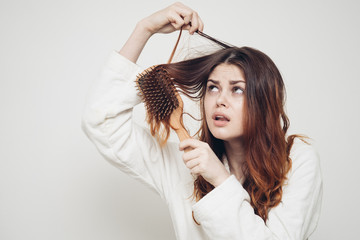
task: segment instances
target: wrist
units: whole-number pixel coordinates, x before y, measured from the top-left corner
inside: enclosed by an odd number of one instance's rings
[[[141,34],[147,37],[148,38],[149,38],[155,33],[153,29],[150,27],[148,23],[150,23],[145,19],[147,18],[140,20],[136,25],[135,30],[139,32]]]
[[[220,176],[219,175],[217,179],[215,179],[215,181],[211,184],[215,187],[219,187],[217,186],[221,185],[229,176],[230,178],[230,174],[226,171],[225,173]]]

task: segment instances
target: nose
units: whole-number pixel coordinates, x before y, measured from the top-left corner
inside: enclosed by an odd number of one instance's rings
[[[218,96],[216,100],[217,107],[223,106],[223,107],[227,108],[228,106],[228,100],[226,91],[221,91],[221,92]]]

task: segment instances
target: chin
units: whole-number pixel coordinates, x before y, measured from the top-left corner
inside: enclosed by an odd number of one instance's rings
[[[225,141],[228,141],[234,137],[229,134],[230,133],[225,133],[220,131],[211,131],[212,135],[217,139]]]
[[[217,139],[224,141],[228,141],[226,142],[237,140],[237,141],[242,139],[242,134],[234,134],[234,132],[222,131],[226,129],[216,129],[212,131],[210,129],[211,134]]]

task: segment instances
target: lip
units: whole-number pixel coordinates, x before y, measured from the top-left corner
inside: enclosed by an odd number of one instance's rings
[[[216,112],[212,115],[212,119],[215,120],[216,120],[217,115],[218,116],[222,116],[223,117],[228,121],[230,121],[230,118],[225,114],[221,112]]]
[[[212,116],[213,121],[214,125],[218,127],[222,127],[228,124],[230,120],[230,119],[227,115],[221,112],[215,112]],[[226,119],[224,120],[217,120],[216,118],[217,116],[221,116],[222,117]]]

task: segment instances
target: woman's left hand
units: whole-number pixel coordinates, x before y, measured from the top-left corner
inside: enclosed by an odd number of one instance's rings
[[[179,143],[180,152],[187,148],[192,149],[183,154],[183,160],[187,168],[189,168],[191,173],[196,175],[200,175],[207,181],[215,187],[219,186],[223,182],[230,176],[229,172],[227,171],[225,167],[215,154],[207,143],[194,139],[187,139]]]

